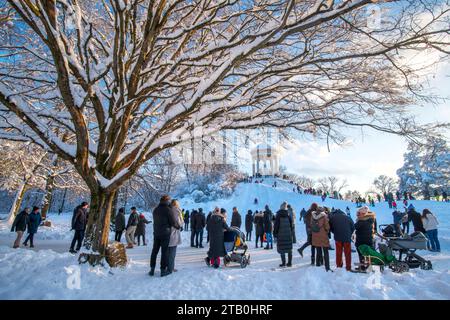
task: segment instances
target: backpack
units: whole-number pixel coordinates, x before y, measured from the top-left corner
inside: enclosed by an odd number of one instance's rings
[[[317,233],[320,232],[319,220],[311,219],[312,220],[311,223],[311,230],[313,233]]]

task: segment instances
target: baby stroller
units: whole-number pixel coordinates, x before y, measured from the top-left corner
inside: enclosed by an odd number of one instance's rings
[[[394,252],[398,252],[398,261],[407,264],[409,268],[420,268],[424,270],[432,270],[432,262],[424,259],[415,252],[418,250],[426,250],[428,240],[424,234],[420,232],[415,232],[409,235],[405,235],[401,237],[397,237],[395,233],[395,226],[391,224],[389,225],[380,225],[379,227],[381,234],[377,234],[384,242],[388,249]]]
[[[224,263],[226,267],[230,262],[235,262],[240,264],[241,268],[245,268],[246,266],[250,264],[250,256],[251,255],[247,254],[248,247],[245,241],[245,233],[241,232],[239,228],[235,227],[231,227],[231,231],[224,232],[224,243],[226,254],[224,258]]]
[[[420,268],[424,270],[432,270],[432,263],[416,254],[416,250],[423,250],[427,249],[427,239],[422,233],[418,232],[401,237],[396,237],[395,226],[393,225],[380,225],[379,227],[381,234],[377,232],[377,236],[383,241],[378,246],[379,251],[377,251],[371,247],[366,245],[362,245],[358,247],[359,250],[364,257],[364,261],[359,269],[369,273],[374,265],[379,266],[381,271],[383,271],[384,267],[388,267],[394,272],[400,273],[409,271],[412,268]],[[398,252],[398,259],[395,255],[395,252]]]

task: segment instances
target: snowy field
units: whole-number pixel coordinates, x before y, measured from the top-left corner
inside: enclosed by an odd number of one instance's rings
[[[0,221],[0,299],[211,299],[403,299],[450,299],[450,204],[431,201],[412,201],[418,211],[428,207],[440,220],[439,236],[442,253],[418,252],[424,257],[432,261],[434,268],[431,272],[413,268],[409,273],[395,274],[388,270],[383,273],[358,274],[335,268],[335,251],[330,251],[331,265],[334,273],[326,273],[324,267],[317,268],[309,265],[309,248],[305,250],[305,258],[301,259],[295,249],[293,267],[284,271],[277,269],[280,259],[275,250],[254,249],[254,242],[250,243],[251,265],[244,269],[236,265],[216,270],[207,267],[203,260],[208,248],[200,249],[190,248],[189,241],[190,232],[183,232],[183,244],[178,247],[176,267],[179,271],[165,278],[148,276],[152,229],[151,224],[146,228],[150,246],[136,247],[128,251],[130,263],[125,269],[110,270],[77,264],[77,257],[67,253],[72,236],[69,225],[71,213],[48,216],[54,225],[50,228],[41,227],[35,238],[35,249],[11,249],[15,234],[10,232],[4,221]],[[299,212],[303,207],[307,209],[313,201],[321,203],[320,197],[300,195],[292,191],[292,185],[280,180],[276,189],[271,188],[272,180],[267,179],[264,184],[240,184],[231,198],[208,203],[196,204],[190,199],[181,199],[182,206],[187,209],[202,207],[206,212],[217,206],[227,208],[230,220],[232,207],[237,206],[243,218],[248,209],[261,210],[267,203],[275,213],[283,200],[293,205],[299,219]],[[374,207],[379,223],[391,223],[393,215],[385,202]],[[327,199],[323,205],[343,209],[350,207],[354,219],[355,205],[349,202]],[[295,248],[299,247],[306,238],[303,222],[296,221],[297,242]],[[255,197],[260,201],[258,207],[252,203]],[[353,261],[357,261],[357,254],[353,252]],[[79,283],[74,280],[79,271]],[[147,213],[147,219],[152,217]]]

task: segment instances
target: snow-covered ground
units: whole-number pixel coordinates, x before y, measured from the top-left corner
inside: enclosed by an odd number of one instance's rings
[[[36,249],[11,249],[15,234],[10,232],[4,221],[0,221],[0,299],[193,299],[450,299],[450,204],[431,201],[412,201],[418,210],[429,208],[440,220],[439,237],[442,249],[442,253],[418,252],[423,256],[432,261],[434,269],[430,271],[414,269],[407,273],[396,274],[387,269],[384,273],[361,274],[349,273],[341,269],[335,270],[335,251],[331,251],[331,265],[335,272],[327,274],[323,268],[309,266],[309,249],[305,250],[305,258],[301,259],[295,250],[293,268],[282,271],[276,268],[281,261],[275,250],[254,249],[254,243],[250,243],[251,264],[243,270],[236,265],[216,270],[207,267],[203,262],[207,249],[190,248],[189,243],[190,232],[183,232],[183,243],[178,249],[176,268],[180,271],[164,278],[147,276],[151,246],[142,246],[128,251],[130,263],[125,269],[109,270],[77,264],[77,257],[67,253],[72,234],[69,230],[70,212],[59,216],[53,215],[49,217],[55,226],[48,228],[40,228],[35,238]],[[273,181],[268,179],[262,184],[240,184],[231,198],[199,204],[189,199],[180,199],[184,208],[189,209],[201,207],[207,212],[217,206],[226,208],[229,213],[233,206],[237,206],[243,217],[248,209],[257,210],[268,204],[275,212],[283,200],[290,203],[298,213],[303,207],[308,208],[313,201],[321,203],[320,197],[300,195],[292,191],[292,184],[279,180],[277,189],[271,187]],[[386,203],[377,204],[374,210],[380,223],[390,223],[393,217]],[[355,206],[350,202],[327,199],[323,205],[344,209],[349,206],[354,216]],[[297,221],[297,248],[306,238],[304,224]],[[147,227],[147,236],[151,245],[152,224]],[[254,198],[258,198],[260,205],[253,205]],[[357,254],[353,253],[353,261],[357,260]]]

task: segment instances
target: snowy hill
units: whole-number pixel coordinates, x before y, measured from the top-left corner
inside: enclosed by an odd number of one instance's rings
[[[151,224],[147,227],[148,246],[143,246],[127,251],[131,263],[123,270],[113,270],[111,275],[108,270],[82,265],[80,269],[80,289],[72,288],[70,272],[78,268],[76,257],[67,252],[72,234],[69,230],[70,213],[50,217],[55,227],[40,229],[35,239],[36,249],[11,249],[14,234],[10,232],[4,222],[0,222],[0,299],[217,299],[450,299],[450,203],[440,203],[432,201],[412,201],[418,210],[429,208],[440,220],[439,237],[443,253],[418,252],[432,261],[434,269],[430,271],[415,269],[403,274],[396,274],[387,269],[384,273],[361,274],[349,273],[341,269],[335,269],[335,251],[329,252],[333,273],[326,273],[323,267],[317,268],[309,265],[309,248],[305,252],[305,258],[301,259],[294,249],[294,266],[284,272],[276,268],[281,261],[275,250],[254,249],[254,243],[249,243],[252,264],[244,269],[234,265],[216,270],[206,267],[203,260],[208,249],[189,248],[190,232],[182,232],[183,242],[178,249],[176,267],[179,271],[165,278],[148,276],[152,229]],[[278,188],[272,188],[273,179],[265,179],[263,184],[240,183],[230,198],[198,204],[189,198],[179,200],[185,209],[202,207],[206,213],[216,206],[226,208],[229,213],[235,205],[244,216],[248,209],[260,210],[267,204],[276,212],[283,200],[290,203],[298,213],[303,207],[308,208],[312,202],[344,210],[349,205],[353,218],[356,210],[354,203],[329,199],[322,204],[320,197],[296,194],[292,190],[293,186],[285,181],[277,180]],[[377,203],[374,210],[380,223],[392,223],[392,214],[386,203]],[[294,247],[296,248],[306,240],[304,225],[297,220],[296,230],[298,243]],[[259,204],[253,205],[254,198],[258,198]],[[358,258],[354,252],[353,262]]]

